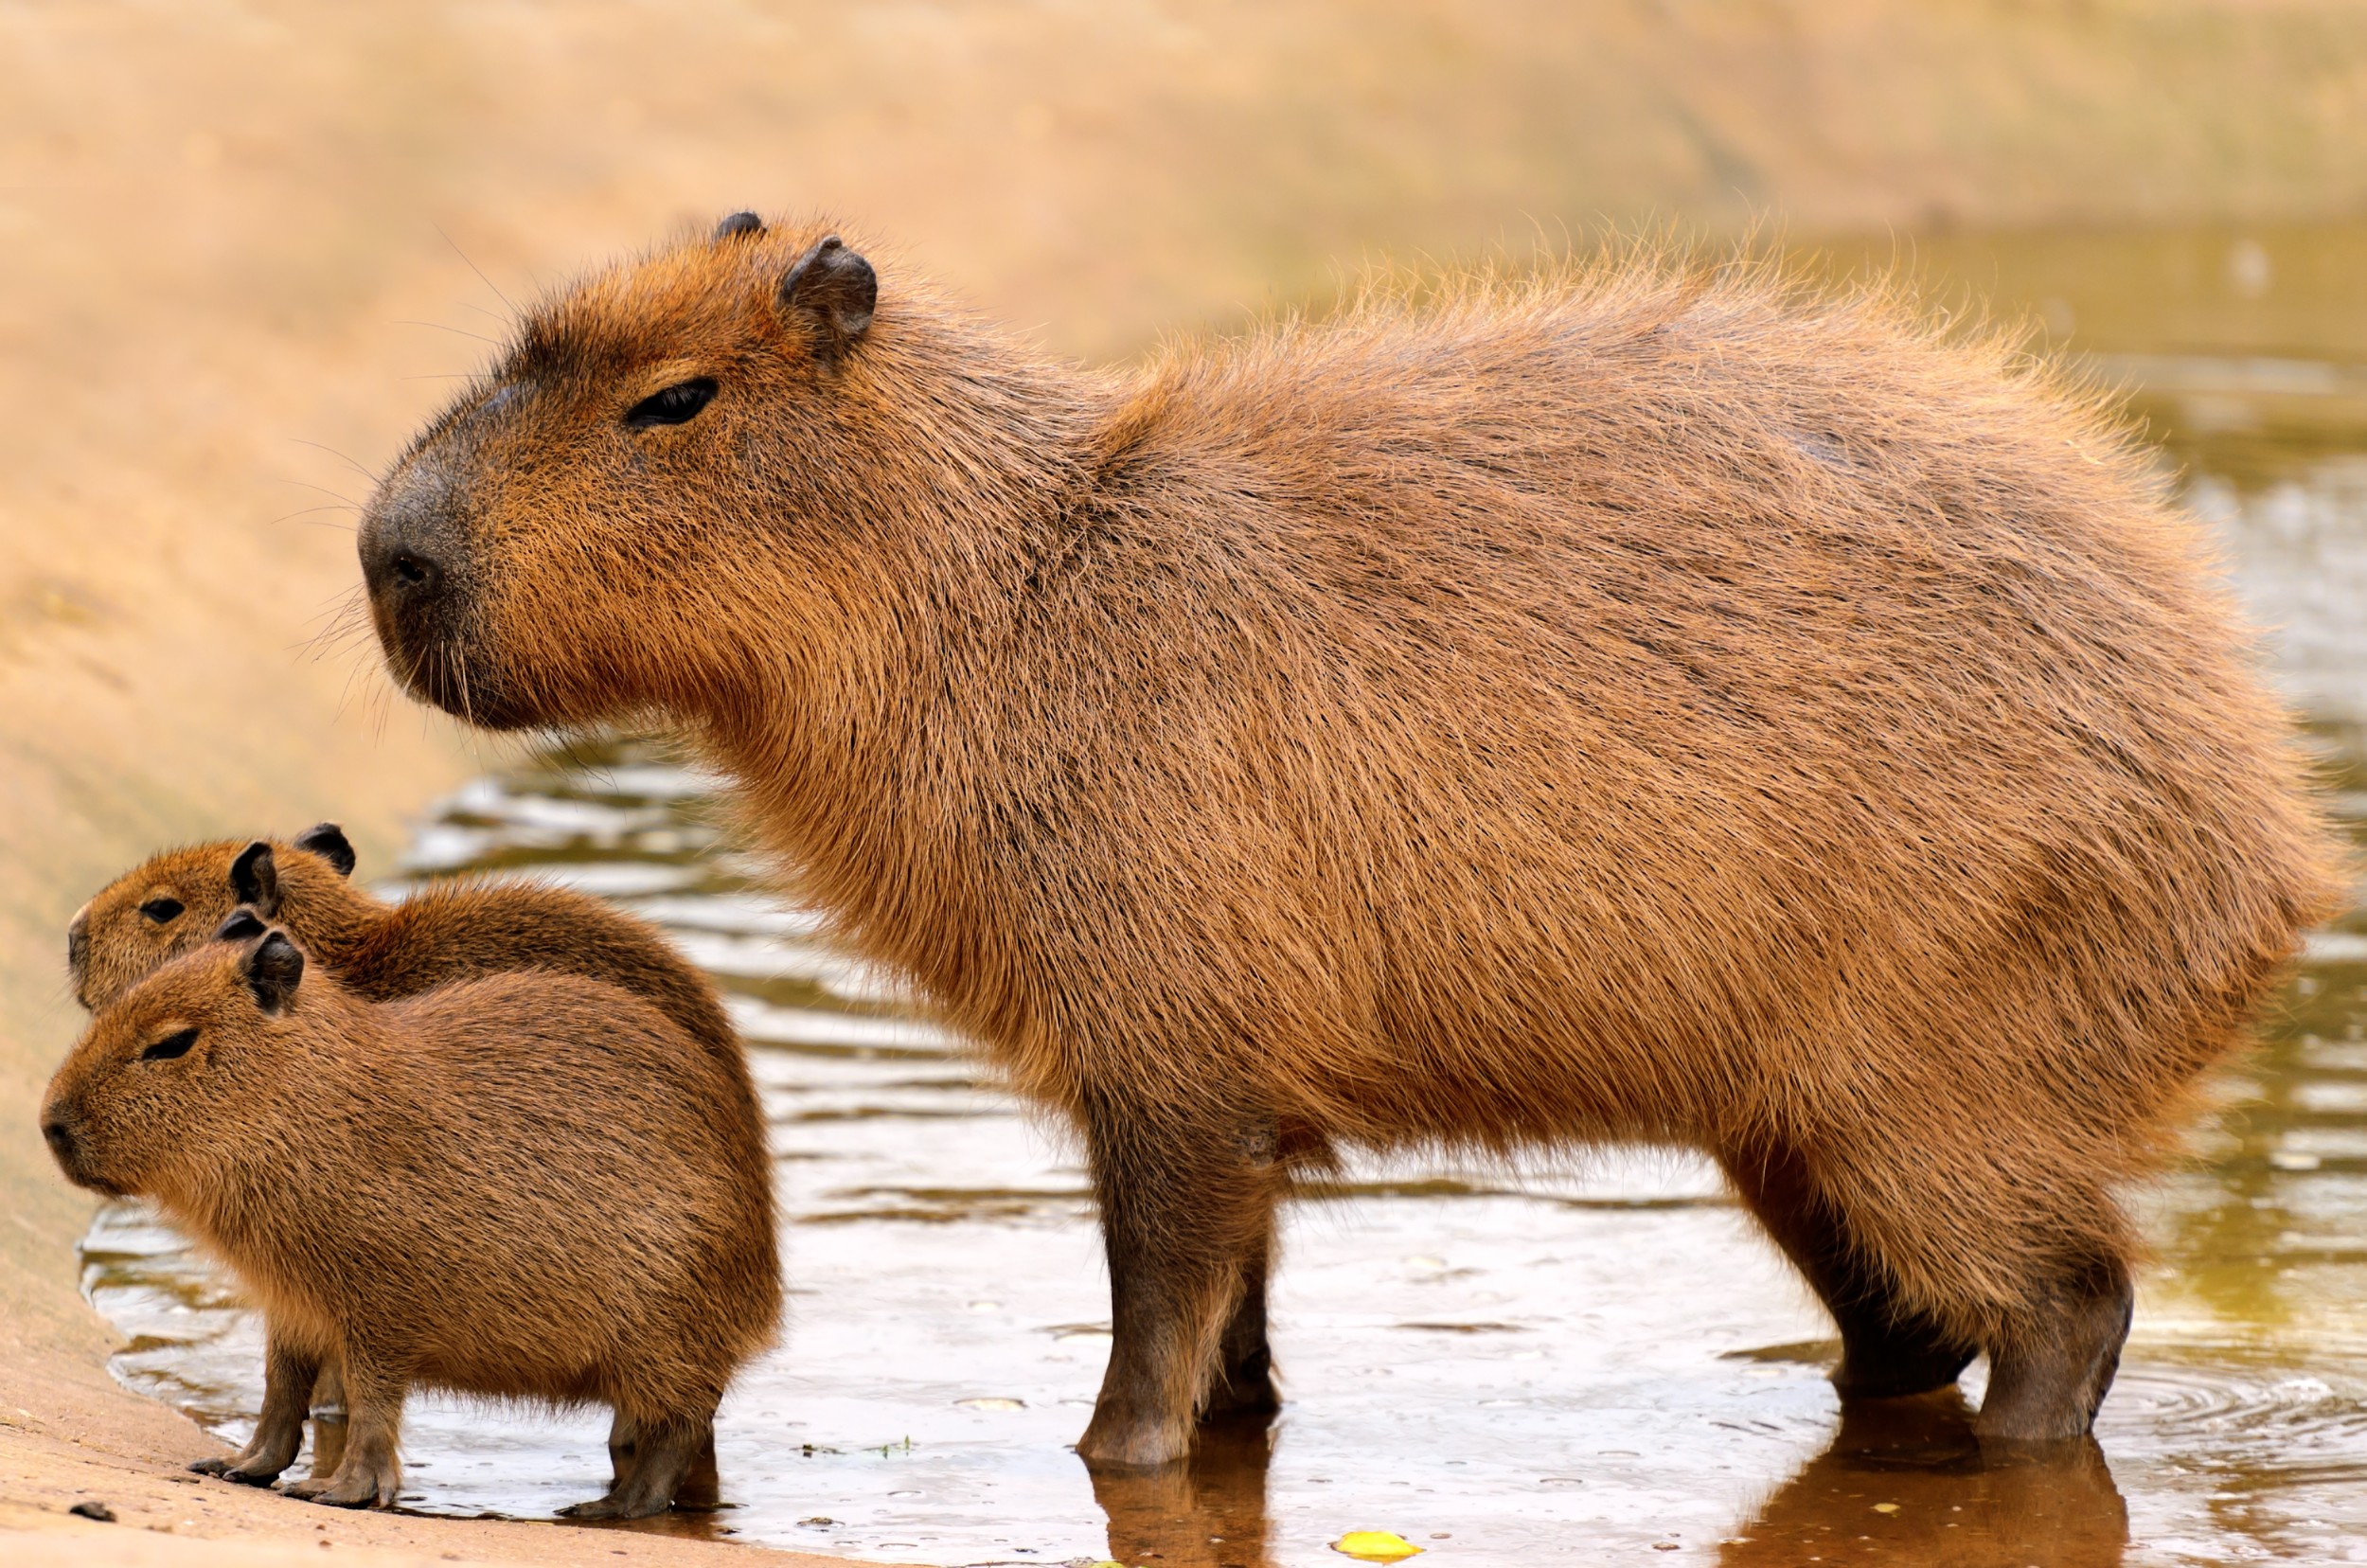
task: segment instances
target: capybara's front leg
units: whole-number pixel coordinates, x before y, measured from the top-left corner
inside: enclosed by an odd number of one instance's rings
[[[1241,1260],[1241,1294],[1220,1335],[1215,1369],[1201,1412],[1203,1420],[1272,1414],[1281,1407],[1268,1337],[1266,1308],[1272,1244],[1270,1237],[1260,1239]]]
[[[345,1388],[341,1365],[333,1356],[323,1361],[312,1388],[311,1410],[313,1438],[312,1476],[323,1479],[333,1473],[343,1456],[347,1418]]]
[[[1092,1466],[1148,1466],[1176,1462],[1189,1453],[1195,1417],[1209,1387],[1226,1326],[1244,1297],[1244,1260],[1266,1250],[1283,1175],[1268,1136],[1261,1142],[1254,1125],[1169,1124],[1121,1105],[1088,1114],[1087,1136],[1112,1286],[1113,1344],[1095,1410],[1077,1451]],[[1254,1325],[1262,1346],[1262,1307]]]
[[[349,1342],[342,1358],[349,1415],[346,1448],[337,1469],[329,1476],[293,1483],[283,1488],[289,1495],[330,1506],[347,1507],[393,1507],[400,1486],[400,1430],[407,1380],[371,1356],[358,1355]]]
[[[1837,1324],[1843,1353],[1831,1380],[1843,1401],[1914,1396],[1953,1383],[1978,1352],[1978,1346],[1900,1302],[1887,1276],[1850,1237],[1839,1210],[1814,1179],[1807,1160],[1789,1147],[1771,1143],[1749,1150],[1721,1153],[1720,1164],[1741,1200],[1812,1288]]]
[[[268,1486],[294,1462],[300,1449],[319,1361],[311,1352],[297,1349],[280,1333],[271,1332],[267,1343],[265,1397],[258,1425],[245,1448],[233,1459],[208,1458],[190,1465],[191,1470],[251,1486]]]
[[[604,1497],[560,1509],[561,1516],[584,1521],[640,1518],[666,1512],[703,1462],[711,1470],[713,1460],[712,1414],[704,1417],[633,1417],[633,1452],[629,1474]]]
[[[1991,1351],[1991,1378],[1973,1429],[1982,1440],[2012,1443],[2053,1442],[2082,1436],[2091,1429],[2097,1412],[2113,1381],[2133,1313],[2133,1287],[2126,1261],[2110,1256],[2073,1269],[2028,1321],[2013,1323]]]

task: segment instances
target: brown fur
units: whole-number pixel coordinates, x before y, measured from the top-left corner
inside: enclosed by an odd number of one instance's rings
[[[2332,839],[2196,532],[2100,404],[1990,339],[1950,341],[1883,297],[1824,298],[1756,270],[1612,258],[1515,283],[1470,277],[1426,300],[1380,290],[1335,321],[1173,346],[1124,375],[1050,364],[888,267],[867,330],[849,333],[849,297],[784,287],[813,229],[700,238],[596,276],[528,313],[515,347],[400,460],[366,512],[360,553],[389,664],[418,695],[494,727],[663,714],[724,765],[797,885],[862,953],[905,971],[1031,1095],[1082,1128],[1107,1231],[1117,1343],[1082,1452],[1097,1462],[1165,1462],[1185,1452],[1195,1407],[1271,1399],[1256,1331],[1274,1200],[1339,1145],[1479,1151],[1623,1139],[1709,1149],[1843,1324],[1843,1393],[1896,1393],[1949,1381],[1976,1349],[1995,1360],[1984,1434],[2055,1439],[2086,1430],[2125,1331],[2134,1238],[2115,1192],[2154,1171],[2334,885]],[[692,377],[717,388],[694,419],[635,427],[626,413]]]
[[[42,1110],[44,1131],[70,1178],[107,1194],[143,1196],[235,1270],[262,1306],[269,1338],[264,1421],[229,1473],[263,1485],[294,1459],[315,1371],[331,1355],[344,1365],[353,1424],[337,1471],[288,1489],[341,1506],[392,1506],[400,1483],[397,1445],[404,1392],[417,1383],[495,1397],[607,1403],[640,1441],[638,1464],[605,1499],[574,1510],[596,1517],[661,1511],[712,1440],[711,1417],[736,1368],[772,1338],[779,1304],[769,1163],[747,1081],[646,1001],[581,977],[527,972],[465,980],[390,1005],[361,1001],[276,934],[205,946],[174,960],[101,1009],[51,1083]],[[177,1042],[182,1054],[151,1060],[159,1042]]]
[[[605,981],[649,999],[727,1062],[740,1061],[741,1045],[710,982],[652,926],[602,900],[566,888],[528,882],[440,881],[391,903],[356,885],[326,857],[280,841],[220,841],[162,852],[108,885],[79,911],[69,930],[69,962],[78,1000],[95,1010],[171,958],[208,940],[223,919],[242,904],[285,928],[309,955],[333,971],[345,988],[365,1000],[391,1001],[456,980],[536,968]],[[232,883],[232,866],[258,842],[267,846],[258,873],[268,892],[249,902]],[[160,922],[140,912],[160,896],[183,905],[181,913]]]

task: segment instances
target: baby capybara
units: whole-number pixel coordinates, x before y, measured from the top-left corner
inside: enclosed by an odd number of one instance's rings
[[[583,977],[532,971],[459,981],[397,1004],[354,997],[278,931],[239,913],[217,941],[178,957],[102,1007],[52,1081],[41,1111],[44,1135],[70,1179],[110,1196],[143,1196],[235,1271],[261,1305],[267,1327],[266,1396],[259,1428],[226,1473],[265,1485],[295,1458],[314,1377],[325,1357],[342,1362],[352,1425],[337,1470],[286,1489],[337,1506],[392,1506],[400,1483],[397,1447],[404,1395],[415,1384],[496,1397],[609,1404],[639,1438],[636,1461],[603,1498],[566,1510],[578,1518],[633,1517],[662,1511],[712,1440],[712,1416],[737,1367],[771,1339],[780,1309],[768,1157],[751,1130],[746,1083],[648,1001]]]
[[[378,1002],[411,995],[454,980],[535,967],[601,980],[643,995],[721,1056],[737,1062],[742,1049],[711,983],[651,925],[595,898],[546,882],[461,880],[434,882],[395,902],[381,900],[349,881],[357,857],[338,825],[324,822],[290,840],[217,841],[162,852],[111,882],[78,912],[68,927],[68,960],[77,997],[87,1008],[101,1007],[169,959],[207,940],[232,911],[242,906],[287,930],[299,946],[356,995]]]
[[[1167,347],[1123,374],[1057,365],[821,230],[737,217],[532,309],[499,363],[404,454],[367,507],[358,543],[375,623],[395,675],[418,696],[494,728],[669,713],[729,772],[795,883],[863,954],[902,971],[1025,1090],[1081,1128],[1106,1233],[1116,1341],[1081,1453],[1099,1463],[1175,1460],[1201,1410],[1271,1401],[1262,1302],[1276,1197],[1342,1145],[1504,1151],[1614,1139],[1705,1149],[1839,1320],[1844,1397],[1928,1389],[1989,1353],[1984,1436],[2056,1440],[2088,1429],[2127,1329],[2134,1239],[2116,1193],[2153,1171],[2334,884],[2332,843],[2232,607],[2143,451],[2086,396],[1994,339],[1945,338],[1901,304],[1643,257],[1365,298],[1334,320]]]
[[[654,927],[596,898],[542,882],[461,880],[436,882],[392,903],[351,883],[356,854],[338,824],[323,822],[289,841],[218,841],[162,852],[110,883],[77,912],[68,928],[68,960],[76,994],[87,1008],[103,1006],[165,962],[205,940],[239,907],[277,923],[348,990],[368,1001],[392,1001],[458,979],[539,968],[605,981],[644,996],[713,1053],[726,1074],[747,1080],[740,1042],[710,982]],[[687,1506],[712,1503],[716,1481],[711,1455],[704,1455],[678,1500]],[[619,1481],[632,1463],[633,1434],[621,1420],[610,1442]],[[342,1398],[333,1359],[323,1365],[318,1399],[332,1404]],[[730,1102],[750,1111],[753,1136],[762,1138],[752,1087]]]

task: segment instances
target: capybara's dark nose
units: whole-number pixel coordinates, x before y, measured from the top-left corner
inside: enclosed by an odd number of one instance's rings
[[[381,538],[367,542],[377,547],[363,550],[365,585],[373,599],[391,605],[420,603],[435,595],[444,583],[445,568],[439,560],[419,544],[403,537],[400,530],[389,530]]]
[[[71,1129],[62,1118],[51,1116],[44,1119],[42,1123],[43,1135],[58,1164],[69,1174],[73,1174],[76,1144]]]

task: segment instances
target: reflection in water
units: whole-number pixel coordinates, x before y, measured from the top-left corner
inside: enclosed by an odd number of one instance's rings
[[[2127,1512],[2099,1445],[2091,1437],[2060,1452],[1984,1453],[1970,1430],[1971,1405],[1952,1390],[1923,1398],[1878,1402],[1844,1412],[1829,1447],[1773,1493],[1752,1522],[1720,1547],[1718,1562],[1737,1568],[1792,1568],[1803,1563],[1947,1564],[1951,1568],[2109,1568],[2125,1559],[2129,1536]]]
[[[534,871],[612,898],[661,923],[725,989],[766,1104],[782,1195],[792,1327],[734,1391],[718,1423],[728,1511],[640,1525],[901,1561],[1290,1565],[1344,1561],[1326,1547],[1346,1530],[1395,1530],[1438,1564],[1668,1562],[2062,1565],[2367,1560],[2367,912],[2323,933],[2224,1115],[2147,1211],[2162,1254],[2094,1444],[2042,1463],[1979,1452],[1953,1397],[1834,1415],[1823,1320],[1700,1161],[1620,1153],[1513,1178],[1412,1162],[1362,1166],[1289,1212],[1272,1313],[1287,1406],[1273,1424],[1214,1433],[1187,1470],[1149,1477],[1090,1477],[1073,1453],[1108,1350],[1106,1292],[1083,1181],[1057,1132],[1032,1126],[942,1031],[904,1015],[889,980],[820,950],[810,918],[770,898],[714,830],[708,782],[639,748],[540,757],[459,793],[420,828],[406,874]],[[2201,339],[2149,344],[2125,335],[2098,344],[2148,386],[2139,405],[2169,439],[2196,508],[2227,536],[2239,588],[2268,623],[2280,676],[2317,717],[2350,821],[2367,813],[2367,377],[2278,340],[2270,363]],[[182,1241],[133,1206],[105,1210],[84,1242],[86,1290],[131,1340],[116,1373],[229,1437],[241,1436],[261,1394],[257,1324]],[[543,1515],[599,1488],[605,1416],[546,1417],[419,1399],[408,1415],[405,1506],[429,1513]],[[2091,303],[2045,264],[2066,318],[2111,322],[2109,289]],[[2269,238],[2275,278],[2306,274]]]

